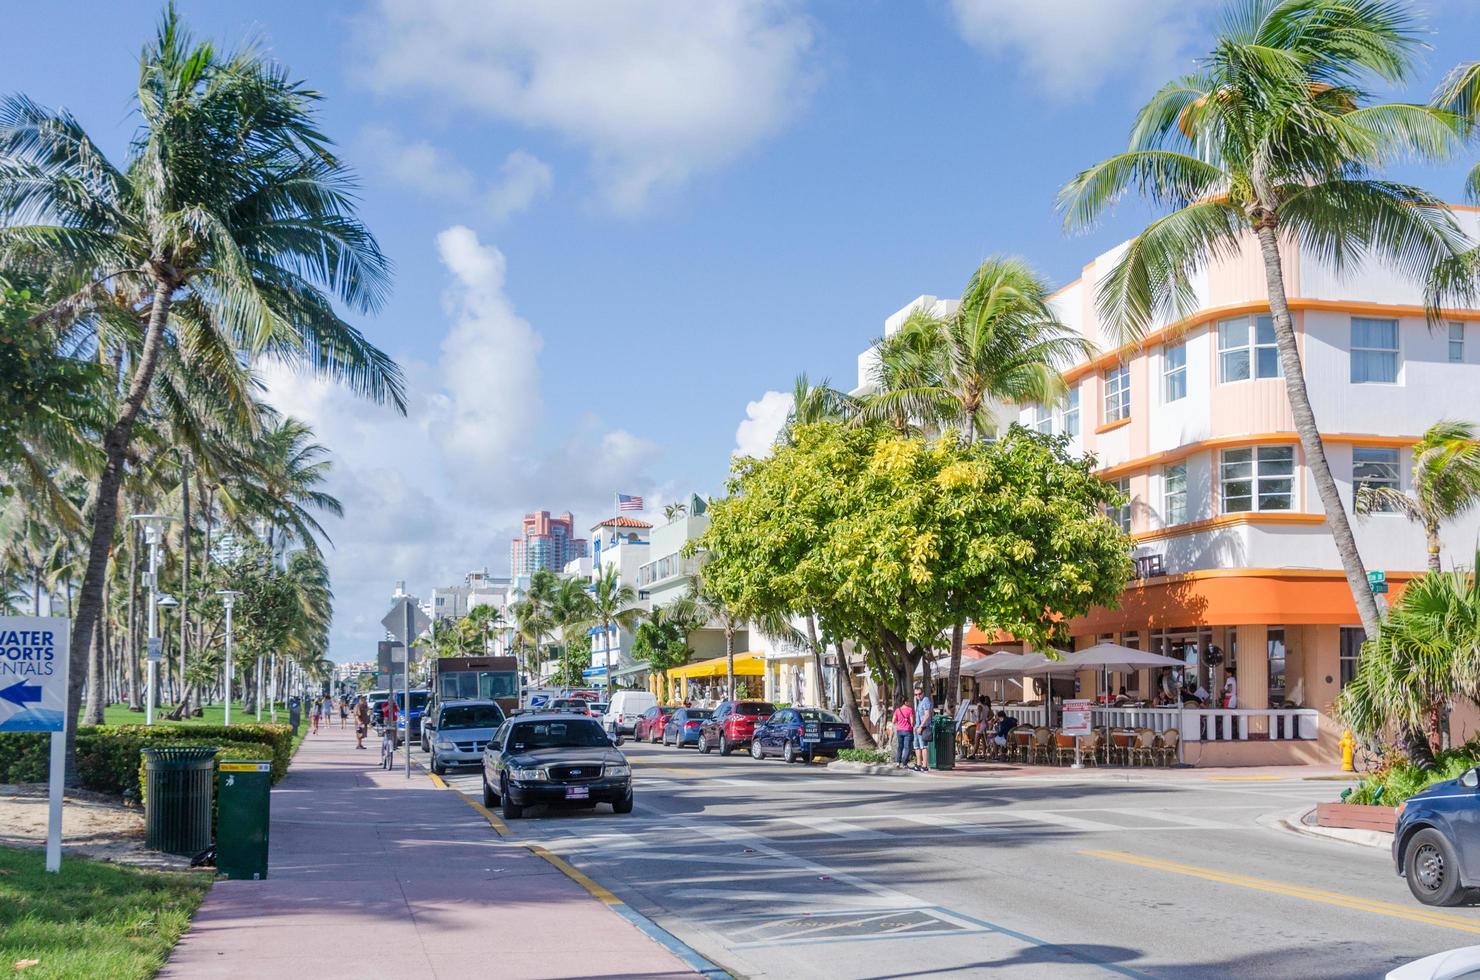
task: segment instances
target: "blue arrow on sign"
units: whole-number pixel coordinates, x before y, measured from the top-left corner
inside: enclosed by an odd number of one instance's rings
[[[8,687],[0,689],[0,698],[7,700],[18,706],[23,708],[29,703],[38,703],[42,700],[43,688],[39,685],[28,685],[23,681],[18,681]]]

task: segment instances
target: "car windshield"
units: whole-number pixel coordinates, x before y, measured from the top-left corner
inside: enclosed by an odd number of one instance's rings
[[[570,719],[521,723],[514,726],[509,737],[509,748],[514,751],[548,748],[569,747],[589,748],[610,746],[610,741],[601,727],[594,721],[582,719]]]
[[[840,723],[841,719],[834,714],[816,709],[802,709],[797,712],[803,721],[817,721],[825,723]]]
[[[442,712],[439,729],[444,730],[483,728],[497,728],[504,720],[502,711],[495,705],[462,705],[446,707]]]
[[[423,690],[410,692],[411,698],[411,706],[413,711],[417,711],[424,710],[430,698],[430,692]],[[403,707],[406,703],[406,697],[405,692],[398,692],[396,698],[398,705]]]
[[[735,706],[734,710],[736,714],[751,716],[768,716],[775,711],[774,706],[768,703],[740,703]]]
[[[713,713],[713,709],[703,708],[698,709],[687,709],[686,714],[686,718],[691,719],[699,719],[712,717]]]

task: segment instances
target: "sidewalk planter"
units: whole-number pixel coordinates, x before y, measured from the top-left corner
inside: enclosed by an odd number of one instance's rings
[[[1337,803],[1318,803],[1316,811],[1316,824],[1322,827],[1343,829],[1366,830],[1394,833],[1398,813],[1394,807]]]

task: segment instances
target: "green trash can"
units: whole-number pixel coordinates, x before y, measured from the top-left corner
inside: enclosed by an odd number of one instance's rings
[[[271,763],[255,760],[223,760],[219,765],[217,808],[216,870],[230,879],[261,880],[267,877],[268,863],[271,773]]]
[[[211,843],[213,772],[216,747],[165,747],[142,749],[145,760],[146,797],[146,848],[178,855],[195,856],[207,850]]]
[[[950,716],[935,715],[928,759],[929,767],[936,770],[953,770],[955,757],[955,725]]]

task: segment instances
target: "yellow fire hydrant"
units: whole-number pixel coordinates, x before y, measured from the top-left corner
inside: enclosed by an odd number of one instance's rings
[[[1342,753],[1342,772],[1354,772],[1354,750],[1357,744],[1356,740],[1350,730],[1345,730],[1339,743]]]

